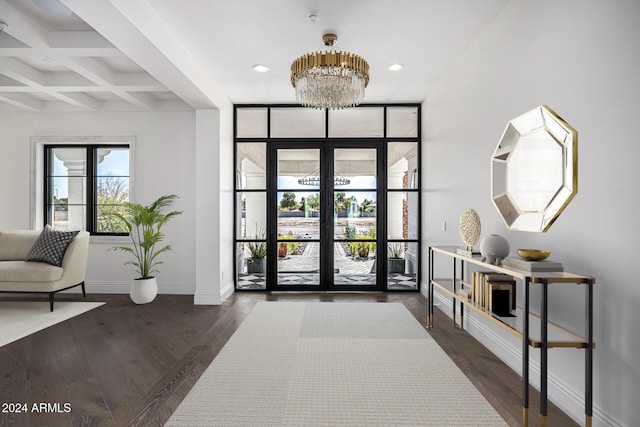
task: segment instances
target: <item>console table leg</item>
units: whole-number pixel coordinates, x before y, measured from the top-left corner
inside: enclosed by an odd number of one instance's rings
[[[460,306],[460,329],[464,329],[464,303],[461,301],[459,302]],[[465,264],[464,260],[460,260],[460,266],[461,285],[460,289],[464,288],[463,287],[462,283],[465,279],[464,269],[465,265]]]
[[[524,307],[523,320],[522,343],[522,384],[523,414],[523,426],[528,426],[529,391],[529,321],[530,301],[529,292],[530,278],[528,277],[524,279]]]
[[[592,402],[593,384],[592,380],[593,370],[593,280],[587,281],[586,294],[586,306],[587,318],[585,323],[586,327],[585,335],[587,343],[587,347],[585,350],[585,405],[586,425],[590,427],[592,419]]]
[[[430,246],[428,254],[429,255],[428,278],[428,304],[427,323],[426,327],[430,330],[433,326],[433,316],[434,304],[433,297],[434,293],[432,279],[433,281],[433,275],[434,269],[433,265],[434,259],[434,252]]]
[[[540,403],[541,425],[546,424],[547,408],[547,385],[548,363],[548,300],[548,284],[547,280],[542,280],[541,285],[542,285],[541,330],[541,356],[540,389]]]
[[[453,258],[453,275],[452,280],[453,292],[454,296],[456,293],[456,278],[457,274],[456,267],[457,267],[456,262],[456,258]],[[457,324],[456,319],[456,298],[454,297],[452,298],[453,316],[453,327],[456,327]]]

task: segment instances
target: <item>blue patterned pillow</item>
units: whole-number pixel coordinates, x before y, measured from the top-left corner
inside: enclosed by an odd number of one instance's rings
[[[26,261],[44,262],[56,266],[61,266],[66,250],[79,231],[58,231],[53,229],[50,225],[46,225],[44,229],[30,250],[26,258]]]

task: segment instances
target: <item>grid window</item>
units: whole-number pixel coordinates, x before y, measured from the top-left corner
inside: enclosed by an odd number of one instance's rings
[[[130,154],[128,145],[46,145],[44,170],[45,182],[44,200],[45,212],[44,222],[62,230],[88,230],[91,234],[110,235],[125,235],[127,231],[125,224],[109,213],[113,211],[123,212],[123,203],[129,201],[130,193]]]

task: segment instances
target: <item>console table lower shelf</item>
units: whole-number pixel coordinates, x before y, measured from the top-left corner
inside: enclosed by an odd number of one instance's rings
[[[540,349],[540,407],[541,425],[546,425],[547,409],[547,379],[548,365],[547,350],[551,348],[576,348],[585,350],[585,426],[592,426],[593,362],[593,350],[595,346],[593,339],[593,290],[594,278],[565,272],[554,272],[534,273],[485,263],[478,257],[470,257],[457,253],[454,247],[446,247],[430,246],[429,250],[428,309],[427,328],[433,328],[434,289],[452,298],[452,310],[453,326],[464,329],[464,307],[480,315],[519,338],[522,343],[522,386],[523,426],[528,426],[529,390],[529,347]],[[474,265],[493,272],[507,274],[523,282],[524,303],[507,313],[495,314],[483,305],[469,299],[469,295],[459,292],[464,287],[473,286],[464,279],[465,265]],[[584,337],[548,320],[548,285],[553,284],[568,284],[585,284],[585,310],[586,316]],[[453,273],[450,279],[434,278],[434,254],[441,254],[453,259]],[[540,316],[530,312],[530,284],[540,284],[541,299]],[[458,322],[458,308],[460,313]]]

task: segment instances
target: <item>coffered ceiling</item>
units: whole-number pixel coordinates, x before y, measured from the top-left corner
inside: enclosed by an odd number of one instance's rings
[[[289,66],[295,58],[307,52],[321,49],[321,34],[332,31],[338,35],[338,47],[364,57],[371,66],[371,81],[365,95],[365,103],[392,102],[420,102],[426,98],[439,80],[505,6],[509,0],[179,0],[0,0],[0,20],[8,25],[0,34],[0,111],[33,112],[66,111],[169,111],[208,108],[236,103],[295,103],[295,95],[289,81]],[[256,64],[268,65],[269,73],[256,73],[251,67]],[[391,63],[401,63],[405,68],[394,72],[386,70]],[[51,8],[60,7],[69,11],[69,17],[51,12]],[[33,3],[44,5],[47,11]]]

